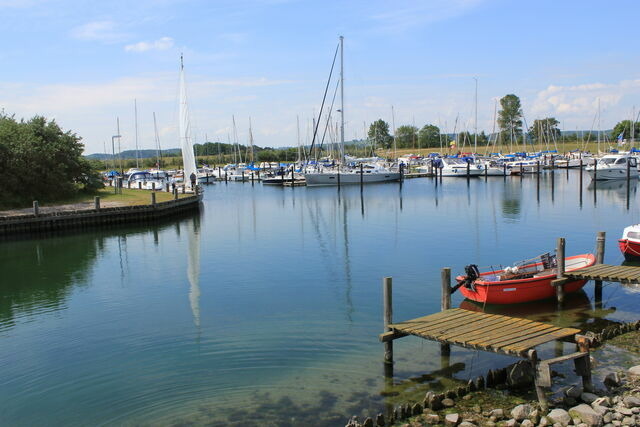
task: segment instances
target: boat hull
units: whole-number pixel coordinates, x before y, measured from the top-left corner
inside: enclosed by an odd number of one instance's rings
[[[480,278],[474,282],[474,287],[461,286],[460,289],[462,295],[471,300],[482,303],[495,304],[515,304],[541,300],[556,297],[556,292],[555,287],[550,283],[557,278],[555,274],[548,274],[537,277],[522,279],[498,281],[486,281],[482,280],[482,276],[487,276],[501,272],[503,271],[495,272],[483,273]],[[578,291],[586,284],[587,280],[576,280],[568,282],[564,285],[564,292],[567,294]],[[582,258],[584,259],[584,265],[580,265],[580,268],[595,264],[595,257],[590,254],[565,258],[567,263]],[[461,282],[465,278],[462,276],[458,276],[456,281]],[[533,263],[532,268],[540,264],[534,264]]]
[[[627,261],[640,261],[640,242],[636,242],[626,239],[619,239],[618,244],[621,251]]]
[[[338,185],[338,173],[304,173],[307,186],[325,186]],[[400,173],[396,172],[388,172],[384,173],[377,173],[363,174],[362,181],[364,184],[371,183],[392,182],[400,180]],[[339,176],[340,185],[351,185],[360,184],[361,175],[358,173],[341,173]]]
[[[604,168],[598,167],[597,172],[592,168],[586,169],[593,181],[595,175],[597,181],[604,180],[617,180],[626,179],[627,175],[627,168]],[[638,179],[638,170],[635,168],[630,168],[629,172],[630,178],[634,179]]]

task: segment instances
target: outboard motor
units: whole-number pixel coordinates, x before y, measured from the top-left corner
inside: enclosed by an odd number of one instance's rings
[[[471,289],[475,292],[474,281],[480,277],[480,273],[477,265],[473,264],[465,266],[465,272],[466,276],[463,282],[465,286]]]

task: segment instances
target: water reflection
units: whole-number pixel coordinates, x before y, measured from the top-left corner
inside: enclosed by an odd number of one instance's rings
[[[190,285],[189,294],[189,299],[195,326],[200,328],[200,220],[199,216],[195,216],[187,223],[188,243],[188,251],[187,274]]]

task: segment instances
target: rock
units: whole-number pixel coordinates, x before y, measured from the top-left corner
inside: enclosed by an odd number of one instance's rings
[[[540,415],[538,409],[534,409],[530,414],[529,416],[529,420],[531,420],[533,424],[537,424],[538,423],[540,419]]]
[[[475,427],[475,424],[471,422],[465,421],[463,421],[457,426],[462,427]]]
[[[563,403],[567,406],[571,407],[576,405],[577,403],[578,405],[578,400],[575,398],[567,396],[564,396],[563,399]]]
[[[430,396],[428,392],[426,396],[429,396],[427,404],[427,406],[431,409],[436,411],[442,409],[443,405],[442,404],[442,400],[440,396],[432,393]]]
[[[630,409],[625,407],[619,406],[613,409],[620,414],[624,416],[631,416],[633,415],[633,411]]]
[[[422,413],[423,409],[422,405],[418,403],[415,403],[411,409],[413,417],[414,416],[416,416]]]
[[[478,377],[474,379],[473,383],[476,390],[480,390],[484,389],[485,385],[484,377],[482,376],[478,376]]]
[[[635,414],[640,414],[640,408],[635,407],[637,408],[632,408],[632,412]]]
[[[454,399],[458,397],[457,394],[456,390],[449,390],[445,392],[445,397],[447,398]]]
[[[607,413],[603,415],[603,422],[609,424],[607,423],[611,423],[613,420],[613,414],[611,413]]]
[[[495,417],[496,420],[502,420],[504,417],[504,410],[500,408],[490,411],[489,417]]]
[[[640,399],[636,397],[632,396],[628,396],[623,398],[623,402],[626,407],[629,408],[633,408],[640,407]]]
[[[613,413],[613,420],[617,420],[618,421],[622,420],[624,416],[620,413],[616,411],[616,412]]]
[[[602,424],[602,416],[596,412],[589,405],[581,404],[574,407],[569,410],[569,415],[573,417],[578,418],[583,422],[590,426],[598,426]]]
[[[534,377],[534,370],[529,361],[521,360],[516,363],[512,365],[507,368],[507,373],[506,377],[507,383],[510,387],[523,387],[533,383]],[[498,381],[500,378],[494,378]]]
[[[472,411],[477,414],[481,414],[482,410],[480,406],[481,405],[475,405],[472,407]]]
[[[385,420],[384,415],[380,413],[376,416],[376,420],[375,425],[379,427],[384,427],[385,425]]]
[[[454,413],[452,414],[446,414],[445,417],[445,425],[448,426],[457,426],[460,421],[460,417],[458,413]]]
[[[621,426],[622,424],[623,423],[619,420],[614,420],[613,422],[612,420],[612,425],[617,426]]]
[[[572,398],[576,399],[580,398],[580,397],[583,392],[582,388],[578,386],[571,386],[565,391],[565,395]]]
[[[573,417],[572,420],[573,425],[577,425],[582,423],[582,420],[581,419],[577,417]]]
[[[619,387],[621,383],[620,377],[619,376],[617,372],[614,372],[607,374],[603,381],[604,385],[610,388],[615,387]]]
[[[363,427],[373,427],[373,420],[369,417],[367,417],[364,422],[363,425]]]
[[[439,415],[435,414],[428,414],[424,416],[426,424],[430,424],[433,425],[438,424],[440,423],[440,419]]]
[[[551,424],[546,416],[542,416],[544,417],[541,417],[540,421],[538,424],[539,427],[545,427]]]
[[[520,427],[534,427],[534,423],[528,419],[526,419],[521,422]]]
[[[471,394],[467,394],[463,396],[462,399],[466,401],[470,400],[471,398],[472,400],[472,396]]]
[[[517,422],[515,419],[509,419],[502,425],[505,427],[516,427],[518,423]]]
[[[638,365],[628,369],[628,373],[633,376],[640,376],[640,365]]]
[[[446,398],[442,400],[442,405],[445,407],[451,407],[455,406],[455,402],[450,398]]]
[[[622,421],[622,425],[627,426],[635,426],[636,424],[634,418],[630,417],[624,417]]]
[[[592,403],[592,407],[595,406],[601,406],[609,408],[611,405],[611,400],[609,397],[605,396],[606,397],[600,397],[593,402]]]
[[[557,423],[563,426],[568,426],[571,422],[571,417],[568,412],[563,409],[558,408],[550,411],[547,415],[548,420],[552,423]]]
[[[603,416],[609,411],[609,409],[605,407],[596,405],[592,405],[593,410],[597,413]]]
[[[521,421],[529,417],[529,416],[533,410],[533,408],[528,404],[520,404],[522,405],[518,405],[512,409],[511,414],[512,418],[513,418],[517,421]]]
[[[575,425],[578,427],[588,427],[588,425],[584,423],[579,423]]]
[[[590,404],[596,400],[597,398],[598,400],[598,396],[592,393],[587,392],[583,392],[580,396],[581,400],[584,402],[588,404]]]

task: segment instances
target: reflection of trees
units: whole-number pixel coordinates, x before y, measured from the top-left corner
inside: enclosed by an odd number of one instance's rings
[[[518,184],[516,189],[516,185],[515,180],[510,180],[505,183],[504,192],[501,202],[502,204],[502,210],[504,218],[513,219],[519,219],[521,212],[521,199],[522,191]]]
[[[99,239],[87,236],[69,237],[4,243],[0,244],[0,256],[3,273],[3,282],[0,291],[0,324],[13,324],[15,312],[31,313],[39,310],[45,305],[49,311],[59,309],[70,292],[72,284],[86,281],[89,269],[95,260],[100,244]]]

